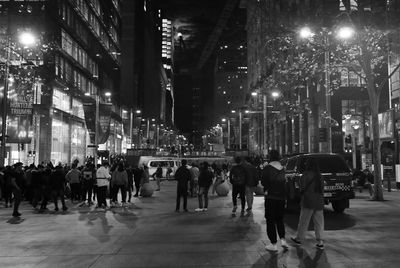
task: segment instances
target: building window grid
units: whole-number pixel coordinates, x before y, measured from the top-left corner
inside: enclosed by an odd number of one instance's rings
[[[115,42],[119,47],[119,37],[117,32],[114,34],[116,34],[115,39],[114,39],[113,35],[109,30],[107,35],[106,32],[108,31],[102,28],[104,28],[104,26],[100,26],[100,23],[98,18],[96,17],[95,12],[90,10],[88,4],[83,0],[70,0],[74,5],[78,11],[84,18],[88,23],[90,27],[100,40],[104,42],[103,45],[107,48],[105,49],[109,49],[111,53],[116,51],[115,46],[111,47],[111,43],[109,40],[113,38]],[[117,55],[113,54],[111,54],[112,57],[118,61],[119,61]],[[107,38],[107,41],[103,40]]]

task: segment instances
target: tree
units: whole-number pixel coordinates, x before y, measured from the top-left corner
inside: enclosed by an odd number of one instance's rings
[[[318,31],[314,31],[307,42],[302,42],[298,39],[296,30],[287,30],[296,28],[293,23],[281,24],[281,28],[267,36],[265,41],[271,49],[268,63],[272,70],[271,75],[264,77],[264,84],[268,87],[279,88],[289,96],[295,88],[311,82],[322,84],[324,79],[323,74],[328,71],[323,67],[324,61],[323,56],[328,50],[330,63],[329,70],[330,74],[339,74],[344,68],[357,74],[365,83],[369,98],[372,130],[374,168],[375,172],[374,181],[374,193],[373,200],[383,201],[383,194],[381,172],[381,158],[378,113],[379,102],[381,93],[390,78],[400,68],[400,62],[387,74],[388,58],[398,50],[394,43],[389,42],[391,36],[399,33],[391,29],[390,25],[398,21],[388,20],[391,10],[390,1],[377,1],[373,7],[366,1],[352,1],[341,5],[341,11],[330,26],[320,26]],[[347,25],[349,30],[353,29],[355,35],[346,41],[341,42],[333,41],[338,29]],[[332,93],[340,84],[336,76],[327,92]],[[289,106],[294,106],[289,97],[286,101]],[[321,24],[314,21],[315,26]]]

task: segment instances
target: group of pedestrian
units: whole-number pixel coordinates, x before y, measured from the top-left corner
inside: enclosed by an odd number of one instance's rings
[[[23,199],[29,202],[40,213],[47,211],[47,207],[50,201],[54,201],[54,210],[59,212],[59,201],[61,201],[61,209],[64,211],[68,210],[65,199],[70,198],[72,204],[79,203],[79,207],[86,205],[91,206],[97,198],[97,204],[96,208],[104,208],[108,207],[106,199],[108,194],[110,198],[110,207],[119,206],[118,197],[120,193],[121,197],[121,205],[124,206],[127,202],[131,202],[132,196],[139,197],[141,187],[148,179],[148,170],[146,174],[146,167],[126,167],[124,162],[115,163],[111,168],[106,161],[96,169],[94,164],[89,161],[83,166],[79,167],[76,160],[69,168],[60,164],[54,167],[52,163],[26,166],[19,162],[11,166],[0,168],[0,186],[2,199],[4,199],[6,208],[13,207],[13,211],[12,216],[17,217],[21,216],[19,209],[19,204]],[[136,187],[136,193],[133,192]]]
[[[279,152],[275,150],[270,150],[270,161],[268,165],[264,167],[261,181],[264,188],[265,202],[265,214],[267,229],[267,235],[271,243],[265,247],[267,250],[275,252],[278,250],[277,245],[277,233],[279,237],[283,248],[287,249],[288,245],[285,238],[285,233],[284,216],[286,200],[286,186],[285,171],[279,160],[280,160]],[[313,219],[315,234],[317,242],[316,246],[319,250],[324,248],[323,239],[324,222],[323,211],[324,206],[323,185],[323,180],[319,170],[318,161],[311,157],[305,164],[305,170],[299,181],[301,196],[301,210],[296,235],[290,238],[295,245],[301,245],[306,233],[311,218]]]

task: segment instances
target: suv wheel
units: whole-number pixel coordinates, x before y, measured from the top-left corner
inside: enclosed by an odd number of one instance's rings
[[[333,201],[332,204],[333,210],[337,213],[343,213],[343,212],[347,206],[347,200],[345,199],[341,199],[343,200]]]

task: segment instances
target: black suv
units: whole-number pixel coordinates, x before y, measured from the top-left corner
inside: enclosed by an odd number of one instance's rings
[[[287,159],[286,166],[286,177],[289,187],[289,198],[298,201],[300,200],[299,179],[304,171],[306,161],[311,158],[317,159],[320,169],[321,174],[324,180],[324,195],[326,204],[331,203],[335,212],[342,213],[345,209],[349,207],[349,199],[353,199],[355,196],[352,183],[352,174],[350,169],[343,158],[337,154],[329,154],[318,153],[314,154],[306,154],[294,156]]]

